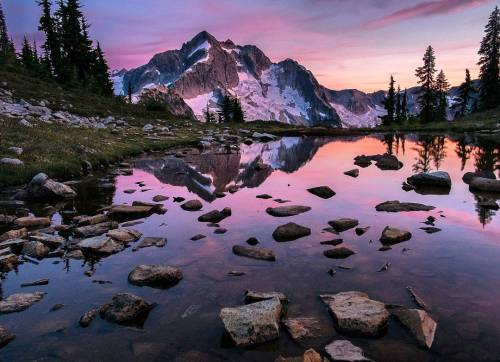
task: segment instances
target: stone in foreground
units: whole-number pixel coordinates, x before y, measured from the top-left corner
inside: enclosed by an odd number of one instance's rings
[[[265,248],[257,247],[250,247],[238,245],[234,245],[232,250],[235,255],[246,257],[259,260],[273,261],[277,260],[274,251]]]
[[[327,306],[335,319],[337,328],[341,331],[352,335],[369,336],[378,337],[386,330],[389,317],[389,314],[385,307],[384,303],[370,299],[367,294],[356,291],[349,292],[343,292],[331,295],[320,295],[320,297]]]
[[[115,294],[110,302],[102,306],[99,311],[101,318],[114,323],[142,327],[151,309],[153,309],[155,305],[146,301],[135,295],[128,293]]]
[[[500,180],[481,177],[476,177],[471,181],[470,185],[470,189],[473,190],[485,191],[486,192],[500,193]]]
[[[391,245],[406,241],[411,239],[412,235],[410,232],[388,226],[387,225],[384,229],[380,238],[380,242],[385,245]]]
[[[274,361],[277,362],[326,362],[326,360],[322,358],[320,354],[313,349],[312,348],[305,351],[303,356],[293,357],[286,357],[280,356]]]
[[[42,300],[46,293],[44,292],[34,292],[32,293],[19,293],[13,294],[6,298],[0,301],[0,314],[19,312],[24,310],[30,307],[34,304]]]
[[[181,207],[182,209],[188,211],[197,211],[201,209],[202,209],[203,205],[202,204],[199,200],[190,200],[181,205]]]
[[[183,274],[181,270],[175,267],[159,265],[139,265],[130,272],[128,279],[131,284],[142,286],[143,285],[160,288],[166,288],[175,285],[183,278]]]
[[[269,215],[277,217],[286,217],[293,216],[310,211],[312,207],[297,205],[287,205],[289,206],[271,207],[267,208],[266,211]]]
[[[400,212],[421,211],[430,211],[436,208],[433,206],[410,202],[401,202],[396,200],[394,201],[387,201],[379,204],[374,208],[378,211],[389,212]]]
[[[223,308],[220,313],[220,317],[224,325],[225,330],[236,346],[241,347],[253,346],[277,339],[279,336],[279,322],[282,309],[281,302],[277,297],[272,299],[232,308]]]
[[[327,223],[337,232],[342,232],[350,229],[356,227],[359,223],[359,221],[355,219],[349,218],[339,218],[341,219],[332,220]]]
[[[156,237],[145,237],[141,242],[132,249],[132,251],[136,251],[142,248],[152,247],[153,246],[159,247],[163,247],[167,244],[167,240],[166,238]]]
[[[109,255],[117,253],[124,249],[124,245],[105,235],[102,235],[82,240],[78,244],[78,246],[82,251],[96,254]]]
[[[311,234],[311,229],[297,224],[292,222],[280,226],[276,228],[272,235],[275,240],[279,242],[291,241],[307,236]]]
[[[320,187],[316,187],[306,190],[314,195],[324,199],[328,199],[332,197],[336,194],[330,187],[326,186],[318,186]]]
[[[336,340],[325,347],[325,351],[332,361],[353,362],[372,361],[365,357],[362,349],[354,345],[348,340]]]
[[[418,309],[395,308],[390,311],[409,331],[416,339],[420,345],[430,349],[433,343],[437,324],[429,315],[426,311]]]
[[[40,173],[33,177],[26,190],[26,198],[31,199],[49,199],[54,198],[71,199],[77,196],[76,192],[70,187],[62,183],[57,182],[51,179],[44,173]]]
[[[118,229],[112,230],[107,233],[107,236],[123,244],[127,244],[139,240],[142,235],[143,234],[134,229],[128,228],[122,228]]]

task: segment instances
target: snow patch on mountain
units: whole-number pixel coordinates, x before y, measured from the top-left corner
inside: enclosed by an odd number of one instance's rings
[[[380,117],[386,114],[386,112],[381,106],[377,105],[373,109],[371,106],[367,106],[369,110],[365,113],[361,114],[356,114],[345,107],[345,106],[331,102],[330,105],[335,109],[341,120],[343,127],[351,128],[368,127],[375,127],[381,123]]]

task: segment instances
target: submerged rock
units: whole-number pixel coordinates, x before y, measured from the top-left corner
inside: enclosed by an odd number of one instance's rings
[[[45,257],[49,254],[50,250],[50,248],[46,246],[42,243],[38,241],[27,241],[23,243],[22,252],[22,254],[29,256],[34,258],[41,259]]]
[[[325,351],[332,361],[355,362],[372,361],[365,357],[362,349],[354,345],[348,340],[336,340],[325,347]]]
[[[224,325],[225,330],[236,346],[241,347],[253,346],[279,338],[279,322],[282,309],[281,302],[277,297],[272,299],[232,308],[223,308],[220,313],[220,317]]]
[[[395,244],[406,241],[411,239],[412,235],[411,233],[405,230],[403,230],[387,226],[384,229],[380,238],[380,242],[385,245],[390,245]]]
[[[99,312],[99,308],[95,308],[86,312],[81,316],[79,320],[79,324],[80,326],[85,328],[88,327],[98,314]]]
[[[382,170],[398,170],[403,167],[403,163],[398,160],[396,156],[385,153],[386,154],[380,155],[381,154],[371,155],[367,156],[363,155],[355,157],[354,164],[361,167],[367,167],[371,165],[373,160],[375,162],[377,167]]]
[[[140,218],[149,216],[158,210],[157,205],[114,205],[109,210],[107,215],[113,219],[117,219],[121,220],[123,219],[127,220]]]
[[[201,209],[202,209],[203,205],[202,204],[199,200],[190,200],[181,205],[181,207],[182,209],[188,211],[197,211]]]
[[[128,279],[131,284],[142,286],[144,285],[153,287],[164,288],[172,286],[178,283],[183,278],[183,274],[181,270],[175,267],[159,265],[139,265],[130,272],[128,276]]]
[[[324,199],[328,199],[332,197],[336,194],[330,187],[326,186],[318,186],[320,187],[316,187],[306,190],[314,195]]]
[[[324,252],[324,256],[335,259],[344,259],[356,253],[350,249],[346,247],[337,247],[337,248],[326,250]]]
[[[433,206],[410,202],[401,202],[396,200],[394,201],[387,201],[380,204],[376,205],[375,209],[378,211],[393,212],[399,212],[420,211],[430,211],[436,208]]]
[[[281,303],[285,303],[289,302],[285,294],[278,292],[262,292],[250,291],[246,291],[245,294],[245,303],[248,304],[257,302],[274,298],[278,298],[279,299]]]
[[[367,294],[356,291],[344,292],[331,295],[321,295],[320,297],[328,307],[333,316],[340,331],[355,335],[370,336],[379,336],[385,331],[388,322],[389,316],[384,303],[370,299]]]
[[[333,220],[328,222],[328,223],[334,230],[338,232],[342,232],[350,229],[356,227],[359,223],[359,221],[355,219],[349,218],[341,218],[339,219]]]
[[[11,333],[8,329],[3,326],[0,325],[0,348],[4,347],[5,346],[9,343],[16,338],[15,334]]]
[[[370,228],[370,226],[366,226],[368,227],[359,227],[355,229],[355,231],[356,235],[360,236],[366,233]]]
[[[272,235],[275,240],[279,242],[293,241],[294,240],[307,236],[311,234],[311,229],[297,224],[292,222],[285,224],[280,226],[276,228]]]
[[[218,223],[226,218],[231,215],[231,212],[229,208],[221,211],[215,210],[213,210],[198,217],[198,221],[203,222],[214,223]]]
[[[273,261],[277,260],[274,251],[265,248],[257,247],[250,247],[238,245],[234,245],[232,250],[235,255],[246,257],[259,260]]]
[[[311,317],[299,317],[295,318],[288,318],[283,321],[286,328],[293,340],[297,342],[301,342],[306,339],[319,337],[322,333],[321,334],[320,322],[317,318]]]
[[[395,308],[390,311],[410,332],[416,339],[420,345],[430,349],[433,343],[437,324],[429,315],[426,311],[418,309]]]
[[[467,172],[463,175],[462,180],[467,184],[471,184],[472,180],[478,177],[490,179],[496,179],[495,173],[491,171],[478,171],[474,172]]]
[[[139,249],[154,246],[159,247],[163,247],[167,244],[167,240],[166,238],[156,237],[145,237],[141,242],[132,249],[133,251],[137,251]]]
[[[44,292],[35,292],[31,293],[19,293],[13,294],[6,298],[0,301],[0,314],[4,314],[8,313],[19,312],[29,308],[34,304],[42,300],[46,293]]]
[[[261,195],[257,195],[256,198],[263,199],[271,199],[272,197],[271,195],[267,194],[259,194]]]
[[[312,207],[297,205],[287,205],[289,206],[271,207],[267,208],[266,211],[269,215],[277,217],[286,217],[293,216],[310,211]]]
[[[99,311],[101,318],[114,323],[142,327],[150,311],[154,308],[154,304],[150,303],[135,295],[130,293],[119,293],[114,296],[110,302],[102,306]]]
[[[195,241],[196,241],[206,238],[206,235],[200,234],[196,234],[198,235],[194,235],[193,238],[192,236],[190,240]]]
[[[109,231],[118,227],[118,223],[113,221],[103,222],[103,223],[87,225],[88,226],[83,226],[73,229],[73,234],[77,237],[82,238],[86,238],[101,235],[106,233]]]

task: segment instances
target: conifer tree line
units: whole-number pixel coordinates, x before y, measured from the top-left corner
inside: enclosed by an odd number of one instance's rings
[[[110,79],[109,69],[99,42],[94,46],[89,34],[89,24],[82,11],[82,7],[79,0],[57,0],[57,9],[53,9],[52,0],[36,0],[41,12],[38,30],[44,33],[45,37],[40,54],[36,42],[30,43],[26,37],[23,40],[21,52],[17,55],[13,43],[8,35],[5,17],[0,2],[0,63],[19,63],[38,76],[49,77],[54,79],[62,84],[74,87],[80,87],[103,96],[113,96],[113,85]]]
[[[208,103],[204,111],[204,118],[207,123],[213,123],[217,121],[220,123],[242,123],[245,121],[245,117],[244,112],[242,108],[240,100],[236,97],[226,94],[221,100],[218,105],[218,112],[217,110],[218,120],[216,115],[210,112]]]
[[[444,121],[448,120],[448,111],[452,112],[454,117],[458,118],[473,113],[478,110],[488,110],[500,106],[500,11],[497,5],[491,14],[485,29],[485,34],[479,49],[479,88],[475,88],[469,69],[465,69],[465,79],[458,89],[458,95],[455,99],[455,104],[449,110],[447,97],[450,85],[443,70],[437,70],[435,52],[432,46],[428,46],[422,59],[423,64],[414,71],[420,86],[417,102],[419,110],[418,119],[424,123]],[[391,76],[386,97],[383,103],[387,114],[381,118],[384,125],[388,125],[409,120],[407,105],[407,92],[402,93],[399,88],[395,91],[395,79]],[[478,96],[474,97],[477,92]]]

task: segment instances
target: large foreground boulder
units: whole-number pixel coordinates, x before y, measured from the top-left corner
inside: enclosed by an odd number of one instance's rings
[[[280,226],[276,228],[272,235],[275,240],[279,242],[291,241],[307,236],[311,234],[311,229],[297,224],[292,222]]]
[[[500,180],[498,179],[493,179],[481,177],[476,177],[471,181],[469,185],[471,190],[476,190],[483,191],[487,192],[500,193]]]
[[[356,291],[344,292],[331,295],[321,295],[320,297],[327,306],[335,319],[337,328],[342,332],[348,333],[353,335],[370,336],[380,336],[386,329],[389,317],[389,314],[385,307],[384,303],[370,299],[367,294]]]
[[[166,288],[175,285],[183,278],[183,274],[181,270],[175,267],[160,265],[139,265],[130,272],[128,276],[128,279],[131,284],[143,286],[143,285],[160,288]]]
[[[339,218],[341,219],[332,220],[327,223],[334,229],[334,230],[338,232],[342,232],[350,229],[356,227],[359,223],[360,222],[356,219],[348,218]]]
[[[3,326],[0,326],[0,348],[4,347],[6,345],[10,342],[15,339],[16,336]]]
[[[99,313],[102,318],[114,323],[142,327],[151,309],[154,309],[155,304],[150,303],[135,295],[128,293],[115,294],[110,302],[101,307]]]
[[[411,239],[412,235],[409,231],[404,230],[388,226],[387,225],[384,229],[380,238],[380,242],[385,245],[390,245],[395,244],[406,241]]]
[[[21,198],[31,199],[38,200],[59,198],[60,199],[71,199],[76,197],[77,193],[70,187],[62,183],[57,182],[51,179],[44,173],[40,173],[33,177],[33,178],[28,185],[24,193],[20,194]]]
[[[223,308],[220,313],[220,317],[224,325],[224,329],[236,346],[243,347],[256,345],[279,338],[279,324],[282,308],[281,302],[277,297],[272,299],[232,308]]]

